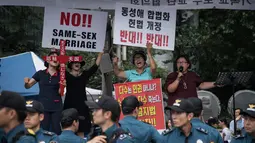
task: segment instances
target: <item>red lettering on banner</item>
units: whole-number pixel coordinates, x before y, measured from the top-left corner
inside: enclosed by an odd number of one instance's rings
[[[70,12],[61,12],[60,19],[60,25],[65,25],[69,26],[71,22],[71,25],[77,27],[79,26],[86,27],[86,25],[87,23],[87,27],[89,27],[90,29],[92,20],[92,15],[83,14],[75,13],[71,14]],[[87,18],[88,15],[88,20]]]
[[[127,38],[128,34],[127,30],[121,30],[120,33],[120,38],[121,42],[127,42]]]
[[[142,37],[143,39],[142,35],[143,37],[142,32],[138,32],[137,35],[137,43],[143,44],[142,43]]]
[[[132,31],[129,31],[129,35],[128,33],[129,37],[129,42],[134,43],[132,44],[136,43],[136,32]]]
[[[163,37],[163,46],[166,46],[167,48],[168,44],[168,37],[169,36],[165,35]]]
[[[162,46],[162,35],[160,34],[156,34],[155,37],[155,45],[160,46]]]
[[[150,33],[147,33],[146,38],[147,42],[154,43],[154,35]]]

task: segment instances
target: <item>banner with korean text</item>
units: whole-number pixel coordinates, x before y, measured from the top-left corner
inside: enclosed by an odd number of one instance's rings
[[[0,5],[6,5],[27,6],[36,6],[45,7],[50,6],[70,8],[77,8],[98,9],[98,8],[105,9],[109,9],[114,10],[115,8],[115,3],[118,2],[131,4],[135,5],[154,6],[169,6],[169,8],[176,9],[209,9],[213,8],[220,9],[228,9],[249,10],[255,10],[255,0],[77,0],[73,1],[69,0],[19,0],[0,0]]]
[[[130,4],[120,3],[116,3],[115,15],[114,26],[114,44],[124,45],[138,47],[146,47],[146,43],[150,41],[153,45],[153,48],[157,49],[168,50],[174,50],[176,21],[176,9],[171,9],[167,7],[163,7],[143,6],[143,7]]]
[[[74,50],[94,52],[102,52],[104,47],[105,41],[106,32],[107,18],[108,14],[106,12],[92,11],[79,10],[69,9],[47,7],[45,8],[44,19],[43,32],[42,47],[49,48],[55,47],[59,48],[61,38],[66,41],[66,50]]]
[[[139,108],[138,119],[142,121],[146,122],[152,125],[158,130],[166,129],[165,128],[165,122],[163,104],[163,100],[161,84],[161,79],[152,79],[154,80],[149,80],[137,82],[132,82],[120,84],[116,84],[114,85],[115,91],[115,97],[117,101],[121,104],[122,100],[126,97],[132,95],[136,96],[137,97],[139,101],[143,102],[143,106]],[[121,114],[121,119],[123,118],[123,114]]]

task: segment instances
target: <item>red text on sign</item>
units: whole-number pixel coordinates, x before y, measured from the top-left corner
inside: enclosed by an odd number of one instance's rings
[[[120,30],[120,41],[126,43],[130,43],[137,44],[135,43],[142,44],[143,37],[143,33],[141,32],[130,31],[124,30]]]
[[[85,14],[75,13],[65,12],[61,12],[60,21],[60,25],[65,25],[69,26],[71,23],[71,25],[76,27],[80,26],[85,27],[89,27],[90,29],[92,20],[92,15]]]
[[[146,39],[147,41],[152,43],[156,45],[156,46],[163,47],[167,47],[168,45],[168,37],[170,36],[158,34],[147,33],[146,35]]]

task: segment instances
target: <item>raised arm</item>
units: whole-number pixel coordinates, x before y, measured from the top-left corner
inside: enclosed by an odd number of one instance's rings
[[[179,85],[181,78],[183,75],[180,71],[177,76],[176,78],[173,73],[169,74],[168,78],[167,76],[166,87],[168,92],[171,93],[175,92]]]
[[[127,78],[125,72],[123,70],[119,69],[118,64],[118,57],[114,57],[113,60],[113,66],[115,75],[120,78]]]
[[[86,72],[87,76],[87,77],[91,77],[94,73],[95,74],[98,69],[98,67],[100,64],[102,57],[103,53],[101,51],[98,55],[97,60],[96,58],[96,63],[86,71],[83,72]]]
[[[33,78],[31,78],[25,77],[24,80],[24,84],[25,82],[24,86],[27,90],[28,89],[30,88],[38,82]]]
[[[156,63],[151,53],[152,45],[152,43],[148,43],[146,44],[147,50],[147,54],[149,59],[151,72],[153,74],[157,73],[156,72]]]

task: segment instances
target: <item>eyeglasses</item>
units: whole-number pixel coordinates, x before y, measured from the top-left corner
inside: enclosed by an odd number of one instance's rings
[[[177,62],[177,64],[181,64],[186,63],[188,62]]]

